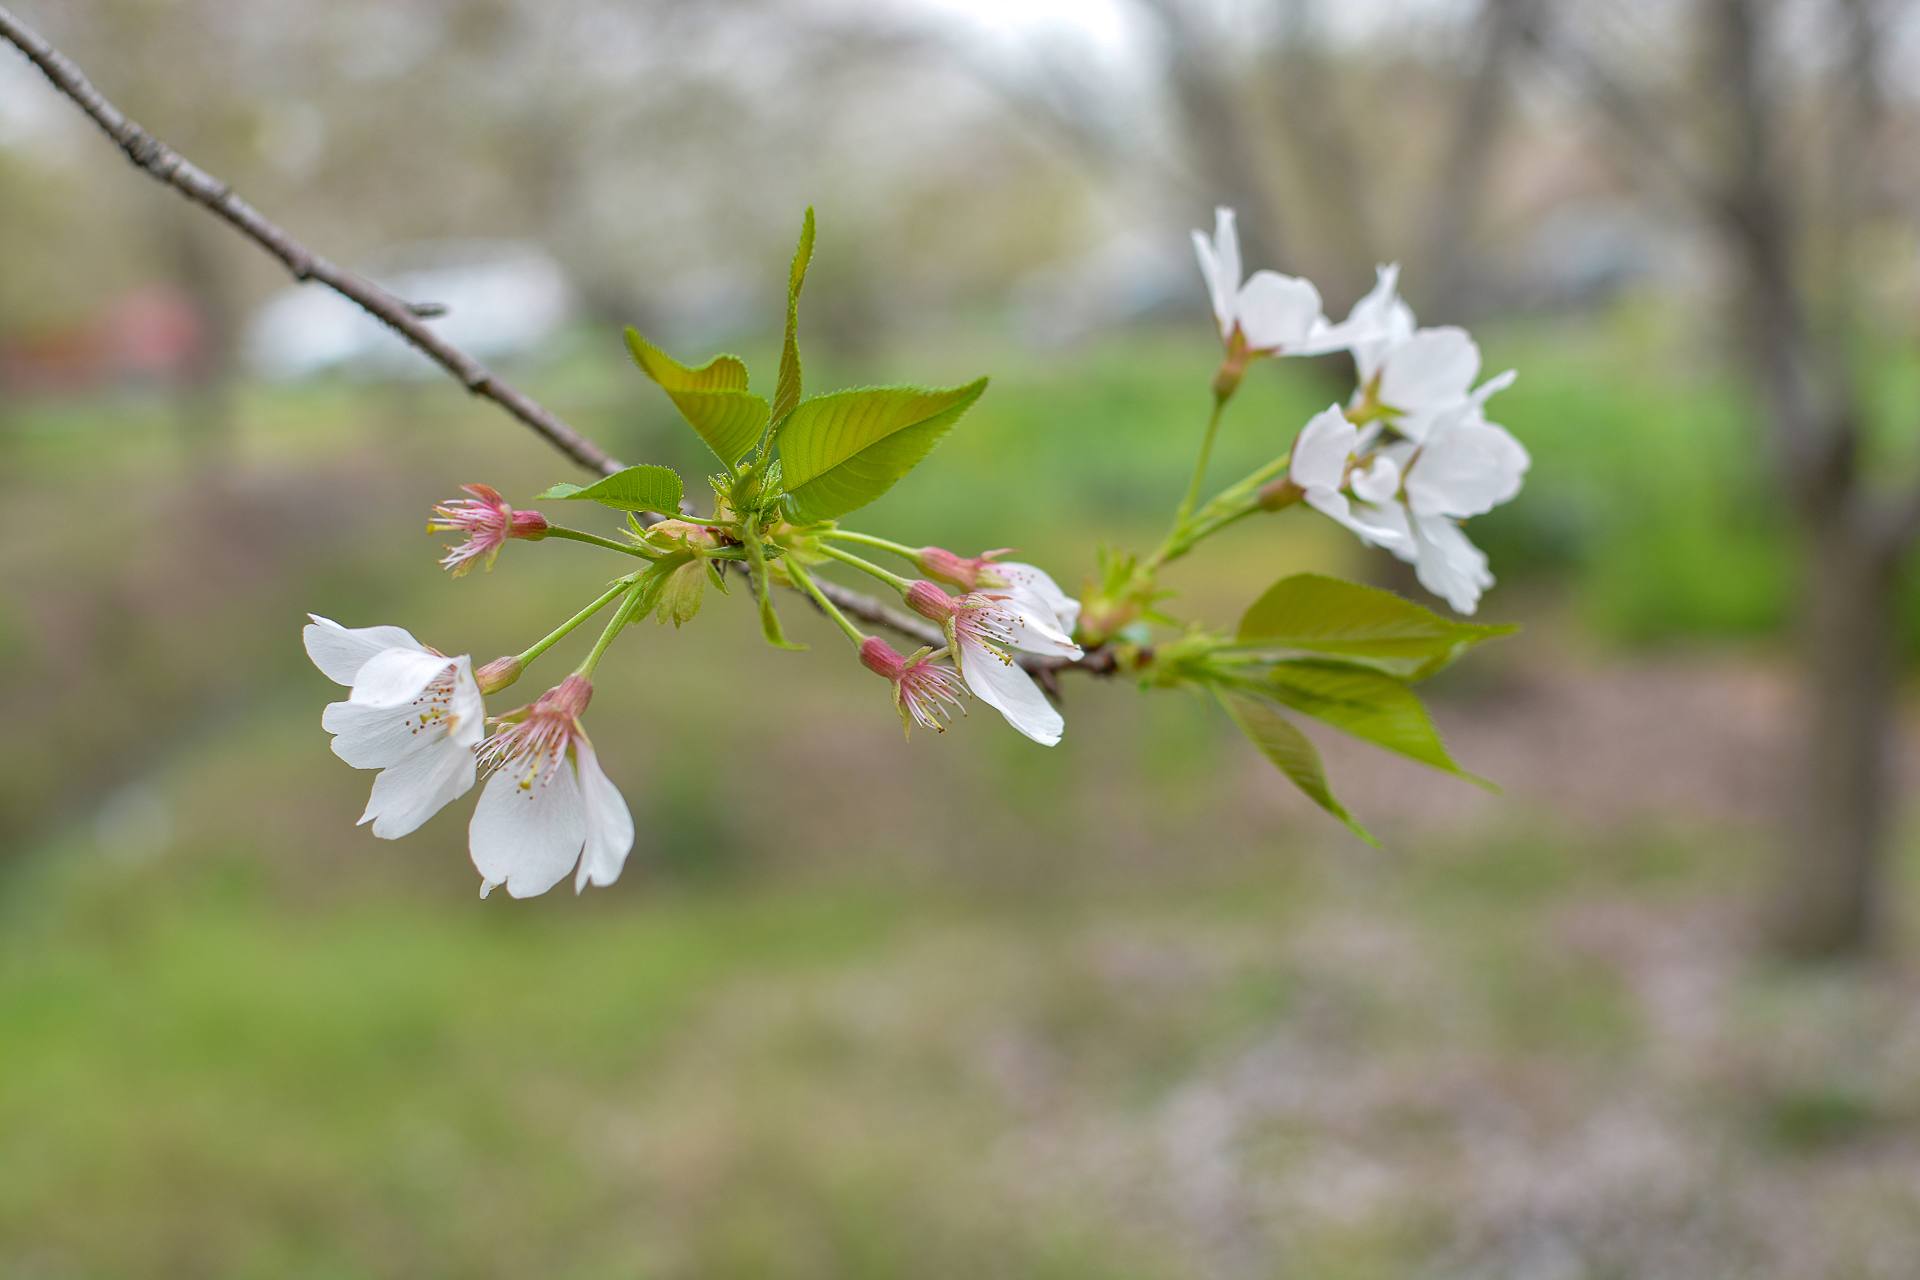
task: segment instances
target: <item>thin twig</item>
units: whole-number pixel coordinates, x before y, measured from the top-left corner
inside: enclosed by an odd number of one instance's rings
[[[436,312],[433,304],[411,304],[373,282],[318,255],[239,196],[227,184],[205,171],[137,124],[100,93],[71,59],[0,5],[0,36],[23,52],[61,93],[70,99],[116,143],[134,165],[216,215],[282,262],[299,283],[315,282],[351,300],[438,364],[472,393],[498,405],[582,467],[607,475],[624,465],[587,436],[421,322]],[[821,580],[821,592],[847,614],[928,645],[941,645],[944,639],[932,625],[863,593]],[[1025,665],[1037,674],[1068,667],[1109,675],[1116,669],[1111,654],[1094,654],[1084,663],[1070,664],[1057,659],[1025,658]]]

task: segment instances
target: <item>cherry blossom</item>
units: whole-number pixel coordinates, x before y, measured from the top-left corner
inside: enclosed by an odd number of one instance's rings
[[[332,735],[332,751],[354,768],[379,770],[361,824],[371,823],[373,835],[390,840],[407,835],[473,786],[476,775],[475,748],[484,733],[484,705],[469,656],[448,657],[421,644],[408,632],[392,625],[351,630],[316,614],[302,631],[306,650],[323,675],[351,689],[348,700],[327,705],[321,724]]]
[[[985,588],[1000,588],[1019,596],[1042,612],[1051,613],[1056,629],[1070,637],[1078,623],[1081,607],[1078,600],[1068,595],[1048,573],[1034,565],[999,558],[1009,554],[1008,549],[990,550],[973,557],[962,557],[943,548],[931,546],[920,548],[916,561],[921,570],[932,578],[967,591]]]
[[[1058,625],[1057,617],[1022,594],[990,590],[973,591],[955,599],[934,583],[925,580],[913,583],[906,593],[907,604],[917,613],[941,625],[965,685],[977,698],[998,710],[1013,728],[1042,745],[1056,745],[1064,732],[1064,720],[1015,656],[1022,652],[1077,661],[1084,653]]]
[[[1244,278],[1234,210],[1223,207],[1216,209],[1216,227],[1211,239],[1196,229],[1191,235],[1222,341],[1233,351],[1237,339],[1246,353],[1254,355],[1307,356],[1347,349],[1362,332],[1347,324],[1333,325],[1324,316],[1320,291],[1308,280],[1264,269]]]
[[[487,485],[477,483],[461,486],[468,498],[448,501],[436,506],[427,527],[429,533],[452,532],[466,535],[466,540],[449,548],[440,563],[456,577],[465,576],[478,562],[490,570],[504,542],[510,538],[537,539],[545,534],[549,524],[539,511],[513,509],[498,491]]]
[[[490,773],[469,826],[470,855],[482,878],[481,897],[504,883],[512,898],[542,895],[575,869],[575,892],[590,884],[605,886],[617,880],[634,841],[634,823],[623,797],[605,773],[579,721],[593,693],[585,677],[573,674],[528,706],[504,716],[479,751],[480,765]]]

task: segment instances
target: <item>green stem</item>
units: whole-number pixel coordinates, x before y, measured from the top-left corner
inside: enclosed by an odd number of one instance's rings
[[[1192,512],[1198,501],[1227,400],[1225,396],[1216,395],[1190,482],[1176,515],[1175,526],[1181,526]]]
[[[824,544],[817,547],[821,554],[841,561],[888,584],[904,594],[913,584],[913,580],[895,574],[851,553]]]
[[[644,593],[643,587],[636,583],[628,588],[627,596],[595,642],[591,650],[575,672],[579,676],[590,679],[598,663],[614,639],[627,624],[638,605]]]
[[[854,530],[835,528],[822,531],[822,537],[863,545],[888,552],[917,563],[919,550],[891,540]]]
[[[1290,453],[1262,466],[1220,492],[1203,507],[1191,523],[1175,530],[1154,554],[1147,567],[1156,568],[1185,555],[1202,541],[1259,510],[1259,491],[1265,484],[1286,472],[1290,464]]]
[[[1185,493],[1176,511],[1172,526],[1163,542],[1148,561],[1148,568],[1156,567],[1175,556],[1174,550],[1186,532],[1188,520],[1198,502],[1228,397],[1216,392],[1193,473]]]
[[[561,639],[578,627],[616,597],[633,586],[634,578],[630,576],[618,581],[603,594],[552,632],[518,655],[516,660],[523,667],[531,663]]]
[[[846,633],[857,648],[863,645],[867,638],[820,589],[811,576],[797,561],[789,561],[786,567],[788,574],[812,599],[817,606]]]
[[[562,538],[600,547],[643,558],[654,559],[651,554],[632,544],[624,543],[587,532],[556,526],[549,526],[543,536]]]

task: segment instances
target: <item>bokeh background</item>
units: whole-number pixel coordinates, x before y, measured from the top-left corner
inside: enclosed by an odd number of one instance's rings
[[[1498,796],[1326,737],[1336,787],[1385,844],[1363,848],[1295,795],[1204,701],[1070,680],[1066,743],[1043,752],[984,716],[904,748],[881,692],[816,616],[786,610],[810,654],[767,652],[738,592],[686,629],[630,632],[603,668],[591,726],[641,829],[625,878],[607,892],[478,903],[459,804],[399,845],[353,828],[368,782],[329,755],[318,711],[334,694],[297,643],[307,609],[484,656],[518,649],[595,591],[608,570],[588,547],[512,545],[492,575],[446,579],[421,521],[460,482],[487,479],[520,500],[571,474],[565,460],[346,309],[295,290],[253,246],[137,173],[11,50],[0,61],[0,1262],[6,1276],[1908,1277],[1920,1252],[1920,997],[1906,678],[1919,599],[1905,570],[1914,504],[1920,12],[1899,0],[815,0],[22,0],[16,6],[124,108],[326,253],[452,312],[437,323],[623,457],[702,469],[700,446],[625,358],[618,327],[634,322],[680,356],[739,349],[769,379],[792,237],[808,203],[822,227],[801,321],[811,386],[996,379],[935,458],[861,521],[909,543],[1017,547],[1073,584],[1101,546],[1150,543],[1183,485],[1217,354],[1185,230],[1236,204],[1251,261],[1315,278],[1336,315],[1393,259],[1423,320],[1471,324],[1492,368],[1523,372],[1496,408],[1536,460],[1520,500],[1473,525],[1501,580],[1482,616],[1525,625],[1433,686],[1455,755],[1505,787]],[[1244,524],[1173,575],[1184,608],[1224,624],[1280,573],[1318,567],[1409,588],[1337,528],[1300,513]],[[1339,359],[1257,367],[1228,422],[1218,476],[1269,458],[1351,376]]]

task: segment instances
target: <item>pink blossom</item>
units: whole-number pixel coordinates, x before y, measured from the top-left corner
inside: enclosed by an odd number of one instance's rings
[[[895,706],[908,730],[915,723],[936,732],[943,732],[956,709],[965,714],[964,699],[965,687],[954,672],[933,662],[928,649],[921,649],[910,657],[903,656],[879,637],[868,637],[860,648],[860,661],[870,670],[892,682]]]
[[[483,562],[489,570],[507,538],[536,539],[544,535],[548,527],[545,517],[537,511],[513,509],[492,486],[476,483],[462,486],[468,498],[447,501],[435,507],[427,528],[430,533],[451,532],[465,535],[466,541],[449,548],[440,563],[457,578],[470,571],[476,562]]]

